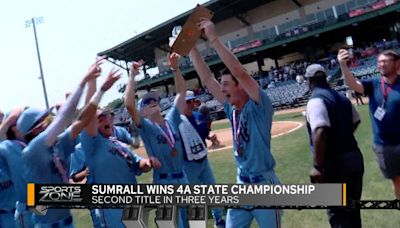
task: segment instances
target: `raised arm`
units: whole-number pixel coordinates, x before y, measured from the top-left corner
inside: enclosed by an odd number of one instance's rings
[[[174,81],[177,93],[174,101],[176,106],[180,112],[180,113],[184,113],[185,108],[186,110],[186,106],[185,97],[187,88],[186,87],[186,83],[179,68],[179,60],[180,56],[176,53],[172,53],[169,57],[169,61],[170,65],[173,70],[174,77]]]
[[[121,74],[118,70],[111,70],[108,75],[105,81],[98,92],[96,94],[90,102],[86,104],[84,108],[81,112],[78,119],[73,123],[71,132],[71,136],[74,140],[84,128],[87,127],[94,122],[96,123],[96,114],[97,108],[103,94],[110,89],[115,82],[120,78]],[[97,130],[96,128],[94,133],[88,130],[88,134],[93,136],[97,134]],[[96,127],[96,124],[93,125]]]
[[[91,80],[89,81],[88,82],[88,87],[87,92],[85,98],[85,105],[87,108],[92,98],[94,99],[93,95],[96,93],[97,87],[97,80]],[[91,136],[95,136],[97,133],[97,119],[95,115],[96,114],[93,114],[91,120],[86,126],[86,132]],[[99,71],[101,75],[101,69],[100,65],[92,65],[91,69],[94,68]],[[97,111],[98,103],[95,102],[91,104],[96,108],[96,112]],[[96,98],[101,99],[102,94],[98,94],[97,92],[96,96],[97,94]]]
[[[216,80],[207,64],[205,63],[198,50],[194,45],[190,53],[194,66],[195,69],[203,83],[205,84],[207,88],[212,94],[220,103],[224,103],[226,99],[226,98],[221,91],[221,87],[218,81]]]
[[[353,76],[353,74],[349,68],[347,64],[349,60],[349,54],[347,50],[345,49],[340,49],[338,53],[338,63],[339,61],[341,71],[344,76],[345,81],[346,85],[348,85],[350,89],[362,94],[364,94],[364,88],[362,84]]]
[[[204,31],[204,33],[208,39],[210,43],[214,47],[222,61],[230,71],[232,74],[232,76],[236,78],[240,85],[246,92],[251,99],[258,103],[260,102],[259,86],[257,82],[246,72],[239,61],[236,57],[220,40],[216,34],[214,24],[208,19],[203,18],[199,24],[199,28]]]
[[[125,91],[125,95],[124,102],[128,112],[129,112],[133,121],[136,125],[137,126],[141,126],[141,120],[139,111],[137,109],[135,102],[135,96],[136,82],[135,78],[139,73],[139,68],[142,64],[139,62],[132,62],[131,70],[130,73],[127,85]]]
[[[103,59],[104,58],[99,58],[89,69],[88,73],[84,77],[80,83],[78,87],[68,98],[65,104],[61,107],[60,112],[55,119],[45,131],[46,135],[45,143],[49,147],[53,146],[57,139],[58,135],[64,131],[68,124],[72,122],[71,120],[74,116],[76,108],[84,89],[85,85],[88,81],[93,80],[99,76],[101,72],[100,65]]]

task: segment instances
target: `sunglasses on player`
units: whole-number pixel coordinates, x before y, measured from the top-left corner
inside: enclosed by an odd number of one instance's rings
[[[143,106],[145,106],[149,105],[153,103],[159,103],[157,102],[159,101],[154,98],[148,98],[144,100],[143,101]]]

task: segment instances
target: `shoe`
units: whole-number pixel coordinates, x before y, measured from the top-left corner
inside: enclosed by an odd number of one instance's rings
[[[225,228],[225,220],[221,218],[219,219],[217,219],[214,225],[214,228]]]

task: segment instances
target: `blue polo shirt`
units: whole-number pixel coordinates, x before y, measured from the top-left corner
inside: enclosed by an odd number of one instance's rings
[[[251,174],[256,174],[273,170],[275,165],[275,161],[271,153],[270,147],[273,110],[272,104],[266,93],[261,89],[259,89],[260,99],[260,103],[258,104],[254,101],[250,99],[247,101],[243,108],[236,117],[237,121],[240,125],[239,143],[236,139],[233,126],[233,114],[236,108],[226,102],[224,104],[224,109],[230,121],[232,127],[234,154],[238,166],[239,172],[240,172],[246,175]],[[243,153],[239,154],[237,144],[243,149]]]
[[[381,77],[378,77],[362,81],[363,86],[365,95],[368,95],[369,99],[369,107],[371,123],[373,134],[373,140],[374,144],[386,146],[400,145],[400,79],[397,79],[395,83],[391,87],[391,91],[387,97],[384,109],[386,113],[381,121],[376,119],[374,116],[374,114],[377,108],[382,106],[383,101],[383,97],[381,81]],[[385,83],[386,88],[390,86]]]

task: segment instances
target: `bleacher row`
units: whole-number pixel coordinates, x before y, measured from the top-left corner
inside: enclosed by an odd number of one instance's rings
[[[306,83],[299,83],[291,79],[286,81],[274,81],[274,87],[266,88],[264,89],[271,100],[274,109],[276,110],[299,107],[306,104],[309,94],[310,96],[309,89]],[[396,39],[396,42],[392,41],[379,41],[374,43],[369,47],[364,49],[358,48],[355,52],[362,53],[372,48],[378,49],[374,53],[369,55],[359,54],[355,60],[350,64],[350,68],[355,76],[360,79],[380,76],[379,72],[377,68],[377,53],[381,52],[382,50],[391,48],[400,53],[399,43]],[[209,108],[213,119],[218,119],[225,118],[222,104],[213,98],[212,94],[206,93],[201,94],[196,97]],[[348,89],[343,83],[343,78],[338,64],[337,64],[328,71],[328,79],[332,84],[334,89],[343,93]],[[165,114],[171,107],[176,96],[168,96],[164,94],[160,102],[160,106],[163,114]],[[120,110],[115,110],[117,123],[127,121],[129,116],[124,108]],[[257,75],[260,79],[267,77],[265,74]],[[328,69],[327,65],[324,66]]]
[[[271,100],[274,109],[278,110],[298,107],[306,104],[309,94],[308,86],[304,83],[299,84],[294,80],[288,80],[286,81],[278,81],[274,83],[274,87],[264,89]],[[351,68],[352,71],[357,78],[373,77],[379,76],[377,65],[376,55],[357,60],[357,66]],[[209,108],[213,119],[220,119],[225,117],[222,104],[214,99],[212,95],[208,93],[204,93],[196,97]],[[164,96],[159,103],[163,114],[165,114],[171,107],[176,96]],[[344,92],[346,88],[341,77],[339,77],[335,79],[337,84],[334,88],[339,91]],[[340,70],[337,64],[337,66],[327,72],[329,76],[340,74]],[[122,116],[125,121],[127,115],[120,111],[116,112]],[[118,117],[116,117],[116,121],[118,122]]]
[[[352,0],[345,3],[336,5],[324,10],[322,10],[306,15],[306,20],[296,19],[284,23],[282,24],[276,25],[278,29],[273,25],[269,27],[250,35],[238,38],[238,39],[228,41],[224,44],[232,49],[231,50],[235,53],[262,46],[262,45],[285,40],[285,39],[300,35],[304,33],[325,27],[340,22],[348,20],[351,17],[355,17],[351,13],[358,9],[362,9],[366,7],[370,8],[369,12],[389,6],[397,2],[397,0],[386,2],[382,0]],[[209,50],[203,50],[200,52],[206,62],[214,61],[219,59],[214,49],[210,48]],[[193,65],[190,59],[186,57],[187,58],[181,58],[180,65],[182,70],[193,68]],[[160,72],[152,77],[162,77],[171,74],[172,72],[167,66],[159,66]],[[150,76],[143,79],[144,80],[151,80]],[[335,9],[337,16],[335,18],[334,10]]]
[[[265,90],[270,98],[274,109],[279,110],[279,109],[292,108],[300,106],[305,104],[307,100],[307,96],[308,87],[304,84],[299,84],[293,80],[289,80],[284,82],[276,82],[276,83],[274,88],[265,89]],[[197,97],[201,102],[206,104],[206,106],[210,109],[211,115],[215,119],[225,118],[225,115],[220,112],[223,112],[223,107],[221,103],[214,99],[212,95],[208,93],[205,93],[198,96]],[[175,98],[175,96],[170,96],[161,99],[160,103],[161,109],[164,115],[172,105]]]
[[[307,100],[307,93],[309,89],[305,83],[300,84],[293,80],[289,80],[284,82],[276,82],[275,87],[271,88],[265,90],[271,100],[274,109],[278,110],[281,109],[292,108],[300,106],[305,104]]]
[[[273,108],[277,110],[299,107],[306,104],[309,94],[309,89],[306,83],[299,84],[294,80],[288,80],[286,81],[279,81],[275,82],[274,87],[264,89],[271,100]],[[377,63],[376,56],[372,56],[358,61],[363,64],[352,68],[351,67],[353,73],[359,78],[368,77],[375,77],[380,75],[377,69]],[[208,93],[204,93],[196,97],[209,108],[211,113],[211,116],[214,120],[224,118],[226,117],[223,111],[223,107],[221,103],[214,99],[212,95]],[[168,96],[162,98],[160,102],[160,106],[163,114],[165,114],[171,107],[176,96]],[[116,114],[116,121],[117,123],[127,119],[126,110],[118,110]],[[339,83],[334,88],[339,91],[344,92],[346,88],[343,83]],[[337,65],[334,69],[328,71],[328,75],[340,73],[340,69]],[[336,81],[342,81],[342,78],[338,77]],[[122,120],[117,116],[121,116]]]

